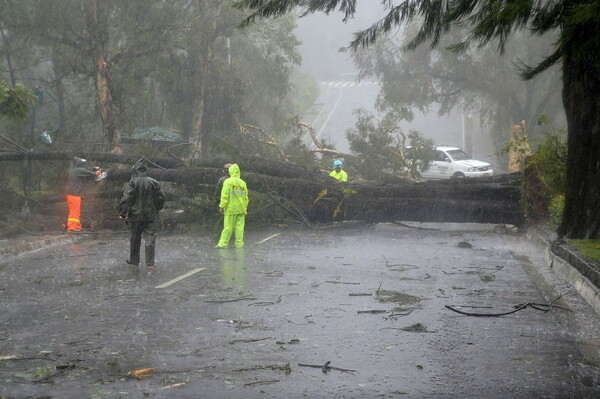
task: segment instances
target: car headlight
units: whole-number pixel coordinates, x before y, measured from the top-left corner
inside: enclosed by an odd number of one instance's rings
[[[474,168],[472,167],[468,167],[467,171],[469,172],[473,172],[474,170]]]

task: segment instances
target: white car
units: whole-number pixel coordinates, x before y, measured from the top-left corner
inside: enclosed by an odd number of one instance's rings
[[[493,170],[490,164],[485,162],[474,160],[459,148],[443,146],[436,146],[433,160],[430,164],[428,169],[420,172],[421,176],[424,180],[445,179],[451,179],[493,176]]]

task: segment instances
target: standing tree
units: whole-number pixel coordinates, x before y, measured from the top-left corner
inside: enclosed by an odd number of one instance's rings
[[[171,11],[172,5],[163,3],[137,0],[128,2],[92,0],[85,2],[70,0],[52,0],[44,2],[34,2],[31,6],[35,24],[38,28],[33,34],[37,35],[37,45],[51,47],[54,61],[60,60],[61,69],[70,69],[74,74],[90,78],[94,84],[97,108],[102,124],[102,132],[107,144],[119,144],[126,124],[128,86],[133,82],[141,82],[149,73],[150,67],[142,68],[142,60],[149,60],[164,48],[169,42],[176,21]]]
[[[383,6],[389,10],[386,16],[367,29],[357,33],[349,47],[356,48],[373,44],[380,37],[404,22],[421,21],[421,26],[406,48],[411,50],[426,42],[435,47],[452,27],[464,27],[468,29],[466,37],[451,49],[458,52],[467,50],[473,44],[480,48],[497,39],[499,52],[503,52],[511,32],[527,28],[534,36],[555,30],[560,32],[552,50],[539,64],[533,67],[524,67],[523,77],[528,80],[558,63],[562,68],[562,93],[568,127],[568,150],[566,178],[569,183],[565,193],[565,207],[561,224],[558,230],[559,234],[568,238],[600,238],[600,110],[600,99],[597,94],[600,84],[600,0],[557,0],[547,1],[517,0],[509,1],[487,0],[434,0],[430,1],[406,0],[395,6],[387,0],[382,0]],[[356,0],[240,0],[240,6],[255,10],[245,21],[246,26],[259,17],[279,17],[297,7],[304,7],[306,13],[321,11],[328,13],[337,9],[345,14],[345,19],[352,17],[356,9]]]

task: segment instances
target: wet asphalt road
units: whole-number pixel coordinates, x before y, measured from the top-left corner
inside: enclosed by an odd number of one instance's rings
[[[432,230],[389,225],[322,230],[282,229],[247,231],[246,249],[217,250],[211,237],[159,236],[156,270],[126,266],[127,236],[120,234],[96,235],[79,243],[48,249],[0,265],[0,398],[466,398],[600,398],[598,317],[552,270],[535,247],[519,234],[503,234],[486,225],[428,225]],[[471,317],[449,311],[445,304],[466,312],[497,313],[514,310],[515,305],[531,302],[546,304],[563,294],[549,313],[529,308],[501,317]],[[146,378],[128,377],[129,371],[155,367],[154,374]],[[319,366],[329,362],[332,370],[298,364]]]

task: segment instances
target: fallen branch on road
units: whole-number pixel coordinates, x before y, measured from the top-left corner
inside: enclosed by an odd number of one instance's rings
[[[468,316],[479,317],[498,317],[508,315],[515,313],[519,311],[530,307],[537,310],[545,312],[549,311],[551,308],[555,308],[567,311],[573,311],[566,307],[558,306],[553,303],[568,293],[568,292],[556,298],[548,304],[528,302],[524,304],[519,304],[514,306],[514,310],[508,312],[498,313],[477,313],[465,312],[448,305],[445,305],[446,308],[457,313]]]
[[[298,366],[304,367],[321,368],[323,373],[326,373],[331,370],[336,370],[342,372],[356,372],[356,370],[339,368],[328,365],[332,362],[331,361],[327,361],[324,365],[315,365],[298,363]]]
[[[474,313],[461,311],[448,305],[445,305],[446,308],[457,313],[468,316],[479,317],[498,317],[512,314],[524,309],[528,307],[529,303],[522,305],[511,311],[502,313]]]
[[[386,310],[359,310],[358,312],[357,310],[357,314],[375,314],[388,313],[388,311]]]
[[[281,302],[281,294],[278,299],[279,300],[273,301],[265,301],[248,304],[248,306],[267,306],[276,304]]]
[[[415,309],[411,309],[406,312],[402,313],[394,313],[393,311],[387,316],[383,318],[386,320],[387,320],[391,318],[395,318],[399,316],[405,316],[410,315],[413,311]]]
[[[418,333],[435,333],[439,332],[437,330],[433,330],[433,331],[428,330],[426,326],[420,323],[417,323],[410,326],[398,328],[396,327],[385,327],[380,329],[380,331],[387,329],[402,330],[402,331]]]
[[[291,370],[290,363],[286,363],[286,364],[282,366],[278,365],[266,365],[262,366],[260,365],[247,368],[244,368],[232,370],[232,372],[243,372],[259,370],[266,370],[283,371],[287,374],[291,373]]]
[[[247,300],[255,300],[258,298],[254,297],[241,297],[237,298],[230,299],[216,300],[206,300],[203,302],[216,303],[225,303],[238,301]]]
[[[245,383],[244,386],[262,385],[266,384],[270,384],[279,382],[281,380],[267,380],[263,381],[258,381],[249,383]]]
[[[267,338],[249,339],[243,339],[230,341],[229,344],[242,343],[248,343],[255,342],[272,339],[272,337],[265,337]]]
[[[40,379],[36,380],[33,381],[34,384],[39,383],[45,382],[68,371],[73,369],[77,367],[76,363],[72,362],[65,365],[58,365],[55,367],[58,372],[52,374]]]

